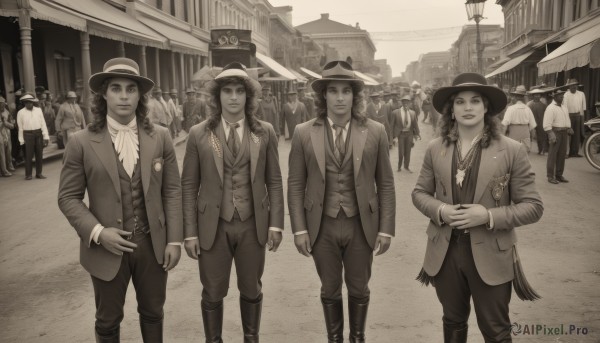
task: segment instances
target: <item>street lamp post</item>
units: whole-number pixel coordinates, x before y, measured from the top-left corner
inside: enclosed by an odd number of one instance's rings
[[[475,20],[476,26],[476,39],[477,61],[477,69],[478,73],[483,74],[482,57],[482,51],[480,33],[479,23],[483,18],[483,13],[485,2],[487,0],[467,0],[465,4],[466,9],[468,16],[468,20]]]

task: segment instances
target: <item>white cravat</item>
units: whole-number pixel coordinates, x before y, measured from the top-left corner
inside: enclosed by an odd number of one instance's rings
[[[139,152],[138,130],[135,116],[127,125],[122,125],[115,120],[108,116],[107,117],[107,125],[114,147],[125,170],[130,177],[133,175],[134,169],[139,157],[138,150]]]

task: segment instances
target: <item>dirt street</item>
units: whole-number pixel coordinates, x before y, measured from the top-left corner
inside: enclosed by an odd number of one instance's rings
[[[0,179],[0,342],[93,342],[94,302],[90,277],[78,263],[79,238],[58,209],[56,201],[61,160],[45,163],[44,170],[47,180],[24,181],[22,167],[13,177]],[[570,184],[550,185],[545,178],[545,157],[533,152],[529,155],[537,176],[537,185],[545,206],[544,218],[534,225],[518,228],[519,250],[529,281],[544,298],[536,302],[523,302],[513,295],[510,319],[531,334],[514,336],[514,342],[600,342],[600,210],[600,174],[582,158],[567,160],[565,176]],[[397,234],[388,253],[375,258],[371,284],[372,299],[369,311],[367,337],[370,342],[396,342],[425,343],[442,341],[441,307],[432,288],[422,286],[414,280],[421,267],[426,240],[425,229],[428,220],[413,207],[410,195],[416,181],[427,142],[431,137],[431,127],[422,123],[423,141],[416,142],[411,164],[414,174],[395,172],[397,200]],[[264,305],[260,341],[267,343],[292,342],[326,342],[319,293],[319,283],[313,262],[297,253],[290,232],[289,219],[286,215],[284,242],[277,253],[268,252],[264,278]],[[165,342],[200,342],[204,340],[200,310],[200,285],[197,264],[184,254],[180,263],[170,274],[165,312]],[[237,343],[242,339],[235,274],[232,274],[230,293],[225,302],[224,340]],[[130,287],[122,329],[122,342],[141,342],[133,287]],[[281,167],[286,187],[289,140],[280,143]],[[483,342],[473,313],[470,323],[469,342]],[[393,170],[397,166],[397,149],[391,150]],[[572,328],[574,334],[551,335],[562,326],[566,334]],[[185,144],[177,147],[178,158],[182,162]]]

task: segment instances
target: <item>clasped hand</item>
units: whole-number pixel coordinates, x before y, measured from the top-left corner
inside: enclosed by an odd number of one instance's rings
[[[441,216],[443,221],[454,228],[461,229],[466,229],[487,224],[489,221],[489,215],[486,208],[479,204],[458,204],[456,205],[446,205],[442,210]]]

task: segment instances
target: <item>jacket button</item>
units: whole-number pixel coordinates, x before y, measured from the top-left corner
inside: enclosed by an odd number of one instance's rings
[[[117,223],[120,224],[122,223],[122,219],[117,219]]]

